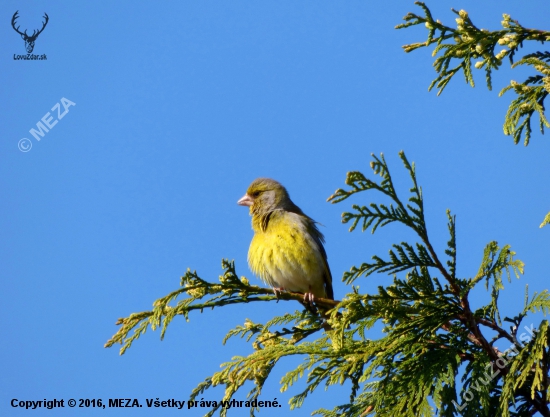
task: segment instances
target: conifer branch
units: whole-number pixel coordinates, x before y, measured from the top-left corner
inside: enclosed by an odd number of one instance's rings
[[[529,65],[540,74],[528,77],[523,83],[513,81],[500,92],[500,96],[511,89],[519,96],[510,105],[506,115],[503,129],[505,134],[513,136],[514,144],[518,144],[523,134],[525,146],[529,143],[532,131],[531,118],[535,111],[539,116],[539,127],[542,134],[545,127],[550,127],[549,123],[545,116],[544,102],[548,94],[550,83],[548,62],[550,58],[549,52],[538,52],[526,55],[514,64],[515,56],[523,46],[524,42],[532,41],[544,43],[550,39],[550,32],[541,30],[526,28],[506,14],[503,15],[502,30],[491,31],[478,28],[465,10],[451,10],[457,15],[455,28],[444,25],[438,20],[434,20],[428,7],[423,2],[414,2],[424,11],[424,17],[410,12],[402,19],[406,22],[395,27],[399,29],[424,24],[428,31],[428,36],[425,42],[409,44],[402,47],[407,53],[436,43],[433,53],[435,58],[434,67],[438,74],[429,87],[429,91],[434,87],[438,87],[438,95],[441,94],[452,78],[459,72],[463,72],[466,83],[475,86],[471,65],[478,70],[484,69],[488,89],[492,90],[492,71],[500,69],[504,58],[508,58],[513,69],[519,65]],[[496,49],[500,46],[505,48],[497,52]],[[459,63],[450,69],[451,63]]]
[[[439,415],[475,416],[480,414],[517,417],[535,413],[550,417],[548,406],[550,327],[545,319],[536,329],[531,325],[532,339],[518,334],[520,323],[531,313],[550,314],[550,292],[543,291],[530,297],[526,290],[524,308],[516,317],[502,319],[513,324],[509,331],[504,328],[500,319],[498,297],[505,284],[503,278],[523,275],[523,264],[507,244],[501,247],[494,241],[485,247],[479,269],[472,279],[457,277],[456,218],[447,210],[449,239],[445,248],[446,266],[440,261],[428,235],[421,189],[417,182],[415,167],[401,152],[400,157],[412,183],[407,204],[400,199],[384,156],[373,157],[372,170],[382,178],[375,182],[359,172],[348,173],[346,184],[349,188],[337,190],[328,201],[340,202],[361,192],[375,190],[391,200],[391,204],[352,205],[353,212],[343,214],[343,221],[374,231],[391,223],[402,224],[415,232],[419,242],[394,244],[387,259],[378,256],[343,275],[348,285],[363,275],[382,272],[393,276],[392,282],[381,286],[373,294],[362,294],[356,286],[340,301],[317,299],[316,304],[326,310],[322,316],[306,309],[274,317],[265,323],[256,323],[249,319],[229,331],[223,340],[224,344],[234,337],[239,337],[250,343],[253,351],[246,356],[237,356],[222,365],[222,369],[199,384],[190,395],[193,402],[209,388],[223,385],[225,389],[222,401],[215,401],[207,415],[227,415],[229,408],[224,405],[252,383],[247,395],[252,417],[259,410],[255,403],[276,366],[281,366],[280,359],[293,356],[305,359],[299,366],[288,371],[281,379],[281,390],[292,390],[300,379],[305,379],[305,386],[290,399],[290,409],[303,406],[309,395],[318,388],[349,382],[349,402],[337,405],[331,410],[320,409],[312,413],[328,417],[346,416],[355,417],[434,416],[434,407]],[[152,310],[133,314],[118,321],[121,327],[105,346],[122,343],[121,354],[149,328],[161,330],[161,338],[174,317],[180,315],[188,319],[191,312],[237,304],[279,301],[270,289],[250,285],[246,278],[237,276],[234,263],[225,260],[221,263],[225,271],[218,282],[208,282],[189,270],[182,279],[181,287],[155,302]],[[488,290],[488,303],[473,312],[468,299],[471,290],[483,282]],[[278,297],[286,301],[303,301],[303,294],[283,292]],[[382,325],[383,337],[372,339],[368,333],[377,323]],[[499,339],[512,342],[511,348],[503,352],[494,345]],[[487,368],[499,370],[487,378]]]
[[[161,328],[161,340],[163,339],[168,326],[174,317],[181,315],[188,321],[190,312],[195,311],[202,312],[206,309],[212,309],[230,305],[256,302],[291,301],[291,300],[303,302],[303,294],[284,291],[275,296],[271,289],[250,285],[248,280],[243,277],[239,279],[236,273],[234,262],[223,259],[222,266],[225,270],[223,275],[219,277],[219,283],[211,283],[199,277],[196,272],[188,270],[181,280],[181,288],[153,302],[153,310],[132,314],[126,318],[119,318],[115,324],[121,326],[117,332],[106,342],[105,347],[110,347],[117,343],[122,344],[120,355],[124,354],[134,341],[147,331],[149,327],[153,330]],[[339,301],[320,298],[315,298],[315,304],[329,310],[337,305]],[[169,305],[181,296],[187,296],[175,305]],[[133,329],[134,333],[129,335]]]
[[[426,317],[433,317],[428,328],[445,330],[452,339],[451,343],[443,339],[415,336],[440,351],[451,349],[461,361],[472,363],[500,363],[503,353],[491,344],[502,338],[518,345],[517,339],[499,325],[498,294],[503,287],[502,277],[505,272],[510,281],[512,273],[518,277],[523,273],[523,263],[515,258],[509,246],[499,247],[496,242],[491,242],[485,249],[481,265],[476,276],[468,280],[456,278],[456,246],[455,217],[447,212],[450,238],[445,252],[449,259],[446,268],[439,259],[430,241],[424,219],[422,196],[417,183],[414,164],[409,164],[404,154],[399,154],[413,182],[411,204],[406,207],[399,198],[392,182],[389,169],[383,156],[374,159],[371,165],[375,173],[382,176],[382,181],[377,183],[359,172],[349,173],[346,180],[349,190],[339,189],[328,200],[332,202],[340,202],[360,192],[373,190],[381,192],[392,200],[392,206],[371,203],[370,209],[356,205],[351,206],[356,212],[342,214],[343,222],[352,221],[351,232],[359,222],[363,222],[363,231],[370,227],[374,233],[378,224],[382,227],[391,222],[399,222],[414,230],[422,242],[416,249],[406,242],[393,246],[388,261],[373,255],[374,262],[361,265],[344,274],[344,281],[350,283],[362,275],[367,276],[375,272],[385,272],[391,274],[402,271],[409,271],[407,280],[394,279],[394,284],[388,287],[380,287],[378,295],[363,296],[365,315],[381,314],[385,323],[390,326],[393,337],[403,337],[427,326]],[[472,311],[468,298],[469,291],[484,279],[487,287],[492,283],[490,304],[476,312]],[[492,390],[498,389],[498,380],[516,377],[507,365],[500,368],[499,375],[479,400],[487,406]],[[526,305],[526,309],[548,308],[548,296],[544,295],[534,297],[535,302]],[[437,279],[429,276],[429,268],[434,268],[448,281],[448,286],[442,287]],[[528,397],[527,402],[538,411],[544,413],[544,403]],[[496,336],[489,342],[480,325],[495,332]],[[469,381],[473,384],[478,384],[479,374],[472,370]],[[444,299],[445,315],[434,317],[434,312],[441,307]],[[349,297],[338,306],[345,310],[349,304],[356,301]],[[381,411],[369,401],[369,407],[379,415]],[[339,408],[322,415],[337,415],[337,411],[346,409]],[[465,337],[458,345],[456,337]],[[516,386],[518,396],[520,388]]]

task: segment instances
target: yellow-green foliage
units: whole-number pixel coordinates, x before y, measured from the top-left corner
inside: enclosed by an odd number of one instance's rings
[[[333,410],[317,409],[313,414],[332,417],[458,416],[507,416],[550,415],[547,404],[550,330],[546,319],[537,327],[530,326],[535,337],[526,338],[521,326],[528,314],[538,312],[546,315],[550,310],[550,294],[546,291],[526,297],[524,310],[515,317],[500,318],[498,296],[504,286],[503,275],[521,277],[523,266],[509,246],[490,242],[482,254],[479,269],[470,268],[470,276],[456,277],[457,250],[455,236],[455,217],[447,211],[449,238],[446,248],[438,251],[431,243],[426,226],[422,191],[417,182],[415,167],[401,151],[400,158],[411,180],[410,196],[405,203],[399,197],[383,155],[373,158],[371,165],[375,180],[359,172],[348,172],[345,188],[337,190],[328,200],[336,204],[372,190],[388,198],[389,204],[352,205],[352,211],[343,213],[343,222],[351,222],[351,231],[359,224],[373,232],[391,223],[400,224],[414,231],[418,241],[395,244],[386,257],[377,256],[343,274],[350,291],[341,301],[318,299],[317,303],[325,312],[323,316],[308,309],[275,317],[265,324],[242,318],[244,323],[229,331],[223,343],[232,337],[242,337],[253,346],[253,352],[247,356],[237,356],[222,364],[222,369],[199,384],[189,398],[194,401],[209,388],[220,385],[225,387],[224,401],[229,401],[251,381],[248,400],[259,399],[265,383],[278,383],[270,380],[271,371],[287,356],[299,356],[304,360],[297,368],[289,370],[280,382],[282,391],[293,390],[297,381],[305,378],[306,388],[292,396],[288,408],[315,407],[306,401],[309,394],[319,388],[348,382],[350,387],[349,399],[336,400]],[[122,355],[149,326],[154,330],[160,328],[162,337],[173,318],[180,315],[188,319],[191,312],[253,302],[277,302],[271,290],[251,285],[245,277],[239,278],[233,262],[225,260],[221,263],[224,271],[218,282],[209,282],[189,270],[181,281],[181,288],[154,302],[153,310],[134,314],[119,320],[120,330],[106,343],[107,348],[120,342]],[[353,283],[376,272],[388,273],[393,279],[373,294],[361,293]],[[475,310],[469,304],[469,292],[483,282],[488,289],[487,304]],[[301,294],[284,292],[279,296],[282,301],[294,302],[303,299]],[[218,403],[206,414],[237,414]],[[382,337],[368,336],[375,323],[382,324]],[[500,339],[512,347],[502,353],[494,345]],[[503,326],[502,321],[512,323],[509,331]],[[250,416],[260,409],[250,408]]]
[[[438,20],[434,20],[428,7],[422,2],[414,2],[424,11],[424,17],[410,12],[404,17],[405,23],[396,26],[397,29],[424,24],[428,31],[428,39],[424,42],[408,44],[403,47],[406,53],[435,44],[433,56],[437,56],[434,63],[434,68],[438,74],[428,89],[437,87],[439,96],[455,74],[463,72],[466,82],[473,87],[475,86],[472,67],[485,70],[487,87],[492,90],[492,71],[500,69],[504,58],[508,58],[513,68],[519,65],[530,65],[537,73],[521,83],[513,81],[500,92],[500,96],[511,89],[518,97],[512,101],[506,114],[503,128],[506,135],[512,135],[516,144],[520,141],[522,134],[524,134],[524,145],[528,144],[531,137],[531,117],[536,112],[539,116],[541,133],[545,126],[550,127],[544,112],[544,102],[550,90],[550,65],[550,52],[538,52],[526,55],[514,64],[515,54],[521,49],[525,42],[534,41],[543,43],[550,40],[550,32],[541,30],[526,28],[505,13],[501,22],[502,29],[494,31],[478,28],[465,10],[456,11],[456,29],[445,25]]]
[[[545,217],[543,221],[540,226],[541,228],[548,224],[550,224],[550,211]]]

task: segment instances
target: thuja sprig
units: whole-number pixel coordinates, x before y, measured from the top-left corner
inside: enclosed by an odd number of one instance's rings
[[[529,364],[515,364],[516,357],[510,357],[494,379],[485,381],[482,370],[502,360],[503,353],[492,344],[501,338],[518,345],[522,352],[531,345],[519,344],[514,333],[503,329],[498,306],[498,296],[503,287],[502,274],[519,276],[523,271],[523,263],[515,258],[509,246],[500,247],[496,242],[490,242],[484,251],[478,273],[472,278],[456,278],[456,218],[447,211],[449,239],[445,253],[449,258],[445,267],[439,260],[430,241],[424,218],[422,194],[417,182],[414,164],[410,164],[404,154],[399,153],[413,183],[409,204],[405,205],[396,192],[385,157],[374,157],[370,168],[383,179],[378,183],[359,172],[350,172],[345,180],[350,189],[339,189],[328,200],[334,202],[341,202],[361,192],[379,191],[393,201],[389,206],[371,203],[368,209],[354,204],[352,213],[346,212],[342,215],[343,222],[352,222],[351,231],[360,223],[373,231],[392,222],[398,222],[412,229],[419,238],[427,256],[412,256],[413,246],[405,242],[394,246],[387,261],[375,255],[372,263],[365,263],[344,274],[344,280],[350,282],[376,272],[395,273],[401,271],[408,271],[406,280],[395,277],[392,285],[380,287],[377,295],[349,297],[338,306],[345,311],[349,303],[361,299],[363,317],[352,323],[360,329],[362,321],[377,314],[385,324],[387,336],[381,340],[390,344],[367,363],[367,376],[378,380],[364,385],[365,391],[349,404],[320,412],[326,416],[336,416],[340,412],[358,412],[362,408],[364,415],[431,415],[428,405],[419,399],[428,398],[419,394],[414,411],[410,410],[411,398],[405,393],[418,388],[419,381],[430,380],[425,389],[438,405],[453,414],[456,409],[448,406],[450,401],[457,401],[455,383],[461,362],[467,363],[463,377],[462,394],[482,384],[475,401],[464,405],[466,414],[478,412],[479,407],[507,416],[513,400],[524,401],[526,409],[550,415],[546,403],[538,398],[526,398],[523,388],[518,385],[506,386],[519,374],[525,374],[524,381],[537,376],[548,362],[544,361],[533,368],[533,356],[527,356]],[[491,285],[489,304],[475,311],[470,307],[469,292],[481,281]],[[526,305],[526,310],[547,312],[548,298],[545,292]],[[540,376],[534,389],[539,395],[546,395]],[[507,386],[507,396],[498,401],[494,396]],[[446,282],[443,286],[440,279],[430,274],[430,269],[440,274]],[[495,335],[489,343],[486,330]],[[345,328],[339,327],[336,331],[345,333]],[[429,366],[438,363],[437,371]],[[413,335],[419,346],[409,339]],[[415,253],[424,253],[418,248]]]
[[[524,144],[527,145],[531,137],[532,130],[531,125],[531,119],[535,111],[539,116],[539,128],[542,134],[545,127],[550,127],[549,123],[545,116],[544,102],[550,90],[550,66],[548,62],[550,59],[550,54],[546,52],[537,52],[526,56],[511,66],[514,68],[520,65],[525,65],[530,66],[541,74],[528,77],[522,84],[512,80],[509,86],[503,88],[499,94],[501,96],[508,91],[512,90],[517,94],[517,98],[512,101],[505,117],[504,132],[507,135],[512,135],[516,144],[520,141],[522,133],[525,129],[525,135]]]
[[[106,342],[105,347],[110,347],[117,343],[121,343],[120,355],[124,354],[134,341],[144,334],[149,327],[153,330],[161,328],[161,339],[163,339],[168,326],[176,316],[182,316],[189,321],[189,314],[194,311],[202,312],[206,309],[214,309],[229,305],[258,302],[266,302],[284,300],[302,301],[303,294],[288,292],[283,292],[276,297],[271,289],[250,285],[247,279],[236,274],[234,262],[224,259],[221,264],[225,271],[219,278],[219,283],[213,283],[200,278],[195,271],[188,270],[180,282],[180,288],[155,301],[152,310],[132,314],[125,318],[119,318],[116,323],[120,327],[113,337]],[[317,298],[315,304],[329,309],[337,305],[336,301]]]
[[[399,29],[424,24],[428,31],[428,36],[425,42],[414,43],[403,46],[406,53],[435,44],[433,54],[436,58],[433,65],[438,75],[429,86],[429,90],[436,87],[440,95],[456,73],[463,72],[466,83],[475,86],[472,68],[485,70],[487,87],[492,90],[492,71],[501,68],[504,59],[508,58],[513,68],[519,65],[530,65],[541,74],[529,77],[522,83],[513,81],[501,91],[500,95],[511,89],[519,96],[510,105],[504,121],[504,134],[513,136],[516,145],[520,140],[523,133],[525,146],[531,138],[531,116],[536,112],[540,119],[540,131],[544,133],[544,127],[550,127],[544,113],[544,101],[548,93],[547,60],[547,51],[527,55],[514,64],[515,55],[523,46],[525,42],[534,41],[543,43],[550,39],[550,32],[541,30],[526,28],[507,14],[503,14],[502,29],[493,31],[478,28],[465,10],[451,10],[457,15],[455,28],[445,25],[434,19],[428,7],[422,2],[415,2],[423,11],[424,16],[409,12],[404,18],[405,23],[395,26]]]
[[[399,155],[405,168],[410,176],[412,184],[407,204],[403,203],[397,195],[388,167],[383,154],[379,158],[374,155],[370,166],[375,175],[382,177],[380,183],[369,179],[360,172],[348,172],[345,183],[352,189],[338,189],[327,201],[334,203],[339,203],[357,193],[372,190],[378,191],[390,198],[393,202],[389,205],[372,203],[367,207],[354,204],[352,207],[356,212],[343,212],[342,217],[342,223],[353,222],[350,231],[354,231],[358,223],[362,222],[364,231],[370,227],[373,233],[379,228],[394,222],[400,223],[412,229],[419,237],[422,243],[416,243],[414,246],[406,242],[392,245],[394,249],[389,251],[390,260],[384,260],[378,256],[373,256],[374,263],[364,263],[359,267],[354,267],[344,275],[344,281],[350,283],[362,275],[367,276],[375,272],[381,272],[394,273],[418,267],[437,267],[451,282],[454,269],[450,275],[441,264],[428,238],[424,214],[424,207],[422,191],[417,182],[415,166],[407,160],[405,153],[401,151]],[[450,221],[449,225],[451,233],[448,250],[451,264],[455,263],[456,249],[454,242],[454,220]]]

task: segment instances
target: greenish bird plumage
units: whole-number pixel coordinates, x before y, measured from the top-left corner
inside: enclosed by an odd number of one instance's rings
[[[315,221],[303,213],[301,209],[293,203],[286,189],[277,181],[266,178],[258,178],[252,182],[245,195],[237,203],[249,207],[254,234],[248,253],[249,268],[266,283],[275,289],[304,293],[306,302],[314,301],[312,297],[333,299],[332,278],[324,246],[324,237],[318,229]]]

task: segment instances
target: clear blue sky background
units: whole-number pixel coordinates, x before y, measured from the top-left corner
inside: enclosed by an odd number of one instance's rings
[[[409,185],[396,153],[403,149],[415,163],[426,201],[428,227],[441,254],[446,240],[445,209],[457,214],[459,275],[475,275],[486,242],[509,243],[526,265],[525,277],[508,285],[501,298],[504,314],[514,314],[521,309],[525,283],[533,291],[547,288],[550,229],[537,228],[550,207],[550,142],[537,131],[527,149],[502,134],[503,117],[513,94],[498,99],[497,92],[513,78],[520,81],[526,73],[506,67],[495,75],[493,93],[484,88],[484,72],[476,71],[477,88],[471,89],[458,76],[440,98],[426,90],[433,76],[431,49],[405,55],[400,45],[425,40],[426,29],[393,30],[408,11],[421,11],[410,2],[333,1],[23,2],[9,0],[0,4],[0,73],[2,77],[0,124],[0,259],[2,332],[0,346],[0,415],[43,416],[202,415],[205,410],[77,409],[23,411],[9,407],[10,399],[33,400],[57,398],[153,398],[186,400],[196,385],[234,355],[250,353],[251,347],[237,339],[222,347],[224,333],[249,318],[257,322],[300,307],[289,303],[235,307],[191,316],[191,323],[176,318],[162,343],[157,332],[148,332],[121,358],[116,347],[104,350],[103,345],[116,330],[115,319],[150,308],[154,300],[179,287],[179,278],[189,266],[209,281],[218,279],[221,258],[235,259],[238,272],[256,282],[245,261],[252,234],[248,212],[235,204],[255,177],[266,176],[282,181],[299,207],[322,224],[338,299],[349,290],[340,281],[343,272],[376,254],[385,255],[391,244],[411,237],[400,226],[387,227],[375,235],[348,232],[339,215],[351,204],[329,205],[325,199],[342,184],[348,170],[369,172],[370,153],[384,152],[403,193]],[[429,1],[435,17],[454,25],[451,7],[467,9],[478,26],[497,30],[504,11],[529,27],[548,29],[549,2],[489,1]],[[9,24],[16,9],[22,29],[39,27],[44,11],[51,20],[37,40],[34,53],[47,55],[47,61],[13,61],[13,54],[24,54],[24,43]],[[40,142],[27,133],[63,97],[77,103]],[[297,361],[287,360],[274,373],[261,398],[283,402],[283,409],[261,411],[260,415],[281,416],[288,409],[287,401],[300,389],[279,393],[278,378]],[[295,415],[308,415],[318,407],[331,408],[348,400],[348,390],[337,388],[312,396]],[[364,292],[391,281],[385,275],[357,281]],[[27,137],[33,146],[28,153],[18,151],[18,140]],[[478,307],[488,299],[485,292],[478,292],[472,303]],[[364,194],[353,202],[366,204],[378,197]],[[211,390],[203,398],[220,399],[221,391]],[[233,415],[246,415],[248,410],[237,410]]]

